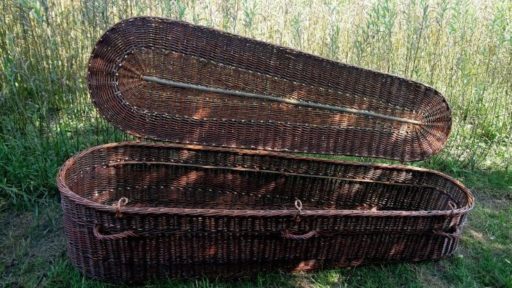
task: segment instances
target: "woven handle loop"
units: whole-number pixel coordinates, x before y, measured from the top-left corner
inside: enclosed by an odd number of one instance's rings
[[[434,229],[433,234],[446,237],[453,240],[454,239],[459,238],[462,232],[462,231],[459,226],[457,226],[453,228],[453,231],[446,232],[441,230],[435,230]]]
[[[93,232],[94,236],[99,240],[116,240],[125,238],[130,237],[136,237],[137,235],[136,233],[131,230],[129,230],[118,233],[106,235],[101,233],[100,231],[101,225],[95,225]]]
[[[294,234],[290,232],[287,230],[283,230],[281,234],[283,238],[293,240],[305,240],[309,239],[318,235],[318,231],[314,230],[306,233],[304,234]]]

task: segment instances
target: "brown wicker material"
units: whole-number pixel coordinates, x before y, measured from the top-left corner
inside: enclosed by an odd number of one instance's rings
[[[94,103],[104,117],[129,133],[142,137],[179,143],[114,143],[91,148],[69,159],[60,170],[57,181],[61,193],[68,252],[73,264],[90,277],[116,282],[140,282],[151,278],[211,276],[233,277],[278,269],[289,271],[400,261],[418,261],[451,255],[456,247],[467,212],[473,207],[473,196],[460,182],[438,172],[413,167],[352,163],[300,157],[278,151],[357,155],[405,160],[422,159],[440,150],[449,134],[451,122],[449,109],[443,97],[433,89],[401,78],[333,62],[303,53],[193,25],[164,19],[143,17],[130,19],[117,24],[100,39],[90,60],[88,81]]]
[[[103,116],[115,125],[128,132],[141,137],[190,144],[280,151],[336,154],[379,157],[408,161],[422,159],[439,151],[448,137],[451,125],[450,110],[443,96],[432,88],[401,78],[335,62],[292,50],[194,25],[157,18],[132,18],[116,25],[106,32],[98,42],[90,59],[88,81],[94,103]],[[216,93],[211,90],[220,89],[241,93]],[[195,89],[181,88],[196,85]]]

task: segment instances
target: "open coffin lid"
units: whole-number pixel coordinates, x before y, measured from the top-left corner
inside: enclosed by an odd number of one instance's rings
[[[473,207],[474,197],[460,182],[438,172],[414,167],[356,163],[301,157],[288,152],[354,155],[409,161],[423,159],[441,150],[448,136],[451,124],[450,111],[444,98],[434,89],[402,78],[338,63],[307,54],[202,27],[164,19],[143,17],[126,20],[114,26],[99,40],[90,59],[88,81],[93,102],[105,119],[136,137],[179,143],[111,143],[90,148],[69,159],[61,168],[57,181],[61,195],[68,249],[72,263],[86,275],[113,281],[136,282],[163,276],[192,277],[203,275],[230,277],[251,272],[278,268],[307,270],[325,267],[357,266],[361,264],[437,259],[454,253],[467,212]]]
[[[199,26],[158,18],[140,17],[120,22],[107,31],[97,43],[89,62],[88,83],[93,102],[103,116],[114,125],[135,136],[155,140],[211,146],[280,151],[363,156],[408,161],[423,159],[440,151],[448,137],[451,125],[451,115],[447,102],[439,92],[422,84],[398,77],[332,61],[308,54]]]

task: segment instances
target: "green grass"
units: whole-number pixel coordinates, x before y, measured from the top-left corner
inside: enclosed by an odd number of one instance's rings
[[[348,269],[337,269],[305,274],[286,275],[282,274],[263,274],[254,279],[235,282],[225,282],[213,279],[179,280],[163,280],[147,283],[143,287],[336,287],[512,287],[512,189],[501,190],[494,187],[492,193],[475,190],[479,202],[471,214],[463,234],[459,248],[452,257],[436,262],[424,262],[413,264],[372,265]],[[85,278],[69,263],[66,256],[60,206],[54,201],[40,202],[32,211],[18,211],[8,210],[0,213],[0,224],[4,228],[0,233],[0,287],[117,287]],[[471,188],[476,183],[470,181]]]
[[[512,2],[459,0],[409,1],[376,0],[360,1],[296,1],[292,4],[282,1],[148,1],[93,0],[88,1],[54,0],[7,0],[0,3],[3,13],[0,24],[0,205],[29,207],[39,200],[56,195],[54,176],[60,164],[73,153],[91,145],[121,140],[127,137],[104,121],[96,114],[89,100],[85,82],[86,64],[94,43],[107,28],[123,18],[139,15],[152,15],[179,19],[299,49],[329,58],[403,76],[432,85],[446,96],[452,108],[454,120],[452,134],[443,152],[429,160],[418,164],[451,173],[493,170],[511,174],[512,152],[512,71]]]
[[[457,256],[431,264],[375,266],[321,272],[310,275],[263,275],[255,281],[240,282],[238,286],[372,287],[389,286],[423,287],[427,286],[512,287],[511,207],[512,195],[512,34],[512,1],[442,0],[292,1],[219,1],[193,0],[189,1],[53,0],[0,0],[0,20],[0,212],[3,229],[0,235],[0,286],[41,286],[56,287],[85,286],[100,287],[105,285],[81,277],[70,265],[64,254],[60,209],[56,203],[58,195],[54,179],[59,166],[71,155],[89,146],[128,139],[126,135],[101,119],[90,104],[85,83],[86,64],[94,43],[105,30],[120,19],[138,15],[151,15],[183,20],[294,48],[344,62],[399,75],[431,85],[447,96],[454,118],[451,136],[444,151],[430,159],[411,164],[436,169],[457,177],[475,191],[478,205],[471,214]],[[212,279],[165,283],[185,287],[231,286]],[[359,161],[376,160],[348,158]]]

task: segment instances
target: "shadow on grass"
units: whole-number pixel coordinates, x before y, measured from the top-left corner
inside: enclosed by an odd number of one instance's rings
[[[0,267],[0,286],[7,287],[129,287],[125,285],[115,285],[85,278],[70,264],[65,253],[65,241],[63,233],[60,207],[56,201],[48,201],[39,205],[37,210],[26,212],[2,213],[0,217],[0,224],[5,226],[0,239],[0,256],[4,265]],[[352,287],[380,287],[384,285],[391,287],[400,286],[421,287],[421,280],[417,276],[417,270],[426,264],[392,264],[379,266],[370,266],[355,268],[329,270],[306,274],[281,274],[277,273],[261,274],[254,278],[228,282],[214,279],[170,280],[151,281],[141,287],[304,287],[323,286],[327,287],[345,285]]]
[[[98,118],[92,117],[90,122],[83,124],[83,115],[60,122],[51,133],[27,129],[24,134],[6,136],[0,146],[0,163],[9,163],[0,167],[0,190],[4,203],[1,209],[0,224],[4,228],[0,235],[0,286],[10,287],[29,286],[67,287],[74,286],[97,287],[111,287],[111,285],[83,278],[77,270],[71,266],[65,254],[65,241],[62,227],[61,210],[58,204],[58,192],[55,186],[55,176],[59,167],[67,158],[81,150],[94,145],[125,140],[128,136]],[[442,261],[410,264],[375,265],[348,269],[338,269],[298,275],[272,274],[261,275],[254,279],[235,282],[225,282],[218,280],[173,280],[148,283],[148,287],[166,286],[187,287],[283,287],[339,286],[362,287],[402,286],[413,287],[436,286],[488,286],[501,287],[512,286],[512,252],[510,248],[512,225],[512,174],[510,170],[465,170],[462,164],[452,159],[436,157],[431,160],[413,165],[439,170],[460,180],[475,193],[477,200],[475,210],[470,213],[460,246],[455,256]],[[21,207],[29,209],[15,209]]]
[[[461,239],[461,245],[452,257],[440,261],[409,264],[376,265],[321,271],[308,274],[263,274],[254,279],[244,279],[234,282],[210,279],[152,281],[144,287],[325,287],[339,286],[358,287],[445,287],[449,286],[490,287],[507,287],[512,285],[512,252],[509,244],[512,239],[512,201],[503,196],[508,194],[511,190],[503,190],[493,187],[493,192],[489,193],[485,190],[472,189],[480,195],[476,207],[470,214]],[[68,261],[65,251],[65,242],[62,224],[62,213],[56,198],[52,197],[35,205],[31,211],[14,211],[10,209],[0,214],[0,225],[5,228],[1,231],[0,251],[0,286],[7,287],[79,287],[122,287],[84,278]],[[502,173],[498,172],[493,177],[501,177]]]
[[[512,256],[509,246],[512,227],[512,209],[509,202],[499,204],[483,201],[471,214],[463,235],[461,245],[454,256],[440,261],[411,264],[372,265],[354,268],[336,269],[304,274],[262,274],[253,279],[243,279],[233,282],[211,279],[151,281],[143,287],[321,287],[426,287],[469,286],[506,287],[512,284],[512,267],[510,263]],[[85,278],[70,264],[65,253],[65,241],[62,227],[60,207],[56,201],[47,201],[39,204],[37,209],[30,212],[5,212],[0,215],[0,224],[6,228],[1,231],[0,252],[1,262],[0,273],[0,287],[122,287]]]
[[[19,211],[26,209],[35,209],[39,202],[55,198],[58,194],[55,178],[59,167],[72,155],[88,147],[104,143],[127,140],[128,136],[110,125],[100,118],[93,112],[87,112],[81,111],[74,113],[66,111],[59,121],[44,124],[42,129],[32,125],[27,125],[23,131],[11,131],[10,133],[0,134],[0,210],[14,208]],[[0,120],[8,122],[4,117]]]

